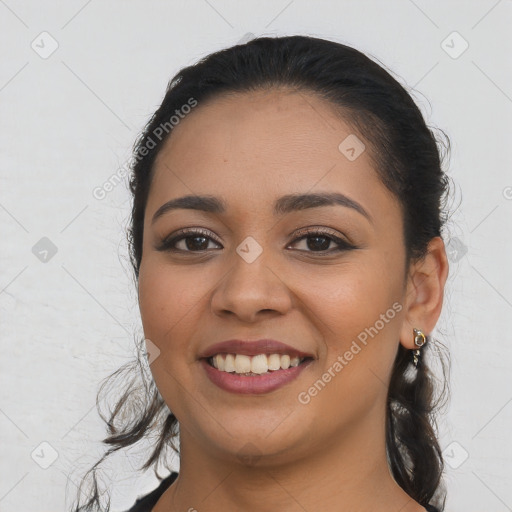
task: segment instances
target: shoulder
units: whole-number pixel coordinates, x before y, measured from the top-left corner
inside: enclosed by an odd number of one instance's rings
[[[137,498],[135,503],[127,512],[150,512],[153,507],[157,502],[160,497],[165,491],[174,481],[177,478],[178,474],[177,472],[172,472],[169,476],[161,480],[160,484],[154,490],[147,494]]]

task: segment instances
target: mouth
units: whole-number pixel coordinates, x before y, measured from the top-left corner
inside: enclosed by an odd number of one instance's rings
[[[314,354],[305,352],[295,347],[273,339],[245,340],[233,339],[214,344],[204,350],[198,357],[205,374],[212,383],[225,391],[247,395],[269,393],[277,390],[290,383],[300,375],[314,361]]]
[[[219,372],[230,373],[245,377],[255,377],[299,366],[313,359],[312,357],[300,357],[295,355],[274,353],[270,354],[259,354],[251,356],[243,354],[229,353],[219,353],[203,359],[212,367],[218,370]]]
[[[200,359],[201,365],[210,382],[225,391],[245,396],[252,395],[259,395],[274,392],[295,380],[304,371],[313,363],[313,357],[300,358],[295,355],[293,359],[287,354],[258,354],[254,356],[230,353],[221,354]]]

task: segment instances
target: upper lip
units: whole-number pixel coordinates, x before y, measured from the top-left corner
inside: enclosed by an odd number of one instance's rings
[[[291,357],[308,358],[314,355],[304,352],[282,342],[271,339],[261,339],[253,341],[247,341],[236,339],[231,339],[211,345],[198,356],[201,358],[208,358],[217,354],[240,354],[250,356],[255,356],[261,354],[287,354]]]

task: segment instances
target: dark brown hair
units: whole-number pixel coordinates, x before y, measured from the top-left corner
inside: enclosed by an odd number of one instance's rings
[[[330,102],[337,113],[370,145],[374,166],[382,181],[400,202],[403,213],[407,264],[425,255],[429,241],[440,234],[446,219],[443,206],[449,182],[442,169],[440,145],[448,152],[450,145],[446,134],[444,147],[427,126],[419,109],[408,92],[389,72],[358,50],[336,42],[305,36],[281,37],[263,37],[210,54],[195,64],[180,70],[170,82],[163,101],[151,118],[136,142],[129,186],[133,197],[131,224],[128,231],[131,264],[137,281],[142,257],[143,222],[155,158],[172,132],[171,118],[184,111],[183,105],[201,104],[224,93],[245,92],[281,87],[314,93]],[[436,402],[433,375],[427,364],[434,340],[429,339],[423,349],[418,368],[411,373],[411,352],[400,344],[393,367],[387,402],[386,443],[389,467],[396,482],[423,507],[431,503],[443,511],[445,498],[442,482],[443,460],[436,434],[436,415],[441,399],[447,392],[446,367],[438,353],[435,359],[441,361],[445,378],[443,388]],[[155,440],[141,469],[157,468],[161,461],[169,471],[166,461],[167,448],[180,452],[175,442],[178,435],[178,423],[159,393],[142,357],[144,339],[138,343],[139,357],[118,370],[103,383],[98,394],[98,405],[102,400],[103,392],[118,386],[124,391],[106,415],[98,409],[108,428],[108,436],[102,441],[110,447],[103,456],[86,474],[81,484],[75,511],[109,510],[110,502],[102,508],[96,472],[106,457],[152,435]],[[82,489],[89,475],[93,481],[87,492]]]

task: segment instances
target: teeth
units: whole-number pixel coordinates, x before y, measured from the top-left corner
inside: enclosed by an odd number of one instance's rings
[[[235,366],[235,357],[231,354],[227,354],[225,357],[225,364],[224,371],[229,372],[231,373],[236,371]],[[224,356],[219,354],[221,358]]]
[[[251,359],[250,357],[245,355],[237,354],[235,358],[235,369],[236,373],[247,373],[251,372]]]
[[[300,363],[300,358],[298,357],[294,357],[290,359],[290,366],[294,367],[299,365]]]
[[[260,374],[267,373],[268,371],[268,363],[267,356],[263,354],[261,354],[256,356],[252,357],[251,364],[251,369],[252,373]]]
[[[224,358],[219,354],[217,354],[214,359],[216,368],[224,372],[225,366]]]
[[[272,354],[268,355],[264,354],[260,354],[255,356],[250,356],[239,354],[217,354],[209,359],[211,364],[219,370],[231,373],[250,375],[259,375],[278,370],[297,366],[304,360],[298,357],[291,357],[287,354]]]
[[[268,358],[268,369],[271,370],[279,370],[280,368],[280,355],[278,354],[271,354]]]

